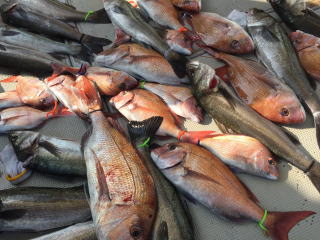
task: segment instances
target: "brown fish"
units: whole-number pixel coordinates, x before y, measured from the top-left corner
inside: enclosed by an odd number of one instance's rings
[[[241,58],[223,53],[216,53],[215,57],[226,62],[229,66],[227,69],[228,79],[239,97],[248,105],[264,117],[272,121],[282,123],[284,124],[301,123],[305,121],[306,117],[305,111],[299,100],[293,91],[273,74],[273,73],[267,70],[263,65],[258,62]],[[217,74],[221,76],[221,71]]]
[[[162,98],[163,101],[167,104],[171,111],[177,115],[196,122],[199,123],[203,120],[204,116],[203,117],[203,112],[201,108],[197,103],[196,99],[193,96],[191,89],[187,87],[173,86],[164,85],[151,83],[141,83],[140,87],[152,92]]]
[[[145,11],[146,11],[149,17],[155,22],[164,27],[179,31],[186,31],[185,27],[180,23],[179,18],[178,12],[174,7],[171,1],[172,0],[137,0],[137,5]]]
[[[242,54],[251,53],[254,49],[254,45],[253,41],[249,35],[241,26],[234,22],[217,14],[213,13],[202,12],[202,13],[191,15],[193,16],[186,16],[186,20],[190,25],[193,29],[197,36],[208,46],[227,53],[234,54]]]
[[[182,78],[183,79],[178,78],[173,69],[169,63],[162,55],[151,49],[145,48],[137,44],[132,43],[128,44],[123,44],[116,48],[112,48],[105,51],[95,56],[94,65],[113,68],[127,73],[134,77],[142,79],[149,82],[157,82],[163,84],[174,85],[178,85],[182,83],[189,83],[188,77]]]
[[[303,67],[310,76],[319,81],[320,81],[320,38],[317,37],[310,34],[305,33],[301,31],[295,31],[297,32],[293,32],[289,35],[292,42],[298,54],[300,62]]]
[[[158,131],[157,130],[157,135],[164,136],[171,136],[183,141],[190,142],[198,143],[200,139],[210,136],[213,131],[202,131],[188,132],[184,131],[179,127],[179,123],[180,119],[176,115],[172,113],[168,107],[158,96],[151,92],[141,89],[136,89],[129,91],[124,91],[120,93],[116,96],[111,99],[110,102],[118,111],[130,121],[141,121],[157,116],[163,117],[163,121]]]
[[[289,212],[269,212],[258,205],[256,200],[252,198],[252,194],[244,184],[216,157],[207,150],[196,145],[185,143],[172,143],[152,150],[151,156],[153,160],[163,173],[177,188],[194,202],[200,203],[213,212],[223,216],[233,221],[250,220],[256,223],[270,235],[273,240],[288,240],[288,233],[298,222],[315,213],[311,211]]]
[[[112,127],[103,113],[99,95],[91,82],[87,78],[82,78],[83,82],[83,97],[90,109],[89,113],[83,112],[83,114],[87,114],[90,119],[91,125],[88,131],[84,136],[82,140],[85,160],[87,168],[91,170],[87,172],[90,200],[90,205],[98,240],[118,240],[123,239],[148,240],[156,212],[157,201],[153,180],[142,160],[139,156],[137,152],[127,139],[116,129]]]
[[[278,164],[273,157],[271,153],[261,142],[254,138],[247,136],[243,135],[227,134],[218,134],[218,132],[215,136],[201,140],[199,144],[212,152],[216,156],[226,164],[230,166],[234,171],[242,173],[246,173],[257,176],[273,180],[277,180],[279,176]]]
[[[201,8],[202,5],[201,0],[171,0],[174,6],[175,5],[177,7],[182,9],[183,10],[193,12],[200,12]]]

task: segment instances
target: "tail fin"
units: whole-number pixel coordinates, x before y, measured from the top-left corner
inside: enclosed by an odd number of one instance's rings
[[[52,62],[51,67],[53,70],[53,75],[55,76],[60,75],[64,73],[69,73],[73,75],[75,75],[79,72],[79,68],[70,67],[66,65],[62,65],[58,63],[53,63]]]
[[[131,141],[136,142],[136,144],[143,145],[145,140],[150,140],[150,138],[154,136],[157,131],[162,123],[163,119],[162,117],[152,117],[150,118],[145,120],[141,122],[135,121],[130,121],[128,124],[128,130],[130,137]]]
[[[202,140],[206,138],[209,138],[215,136],[216,132],[214,131],[192,131],[188,132],[182,131],[179,135],[178,137],[177,135],[178,140],[179,140],[183,142],[187,142],[197,144]]]
[[[83,45],[77,44],[70,44],[68,48],[68,54],[74,56],[81,56],[87,54],[87,49],[82,46]]]
[[[165,53],[165,57],[171,65],[174,71],[179,78],[182,78],[186,76],[186,65],[188,62],[187,58],[177,53],[172,50],[170,50],[166,55]]]
[[[316,136],[319,149],[320,147],[320,112],[317,112],[313,113],[315,127],[316,131]]]
[[[102,8],[102,9],[92,12],[88,12],[88,13],[85,18],[84,21],[90,23],[102,23],[100,24],[107,23],[111,23],[111,21],[105,9],[106,8]]]
[[[318,162],[314,162],[314,163],[311,167],[309,171],[307,173],[308,176],[311,181],[318,191],[320,194],[320,163]]]
[[[274,240],[288,240],[288,234],[289,232],[297,223],[311,215],[315,214],[315,212],[309,211],[301,211],[297,212],[270,212],[267,218],[266,225],[265,223],[267,230],[268,228],[268,233],[272,238]]]
[[[103,46],[106,46],[113,42],[109,40],[110,39],[96,37],[87,35],[83,35],[81,42],[90,52],[95,53],[99,53],[103,51]]]

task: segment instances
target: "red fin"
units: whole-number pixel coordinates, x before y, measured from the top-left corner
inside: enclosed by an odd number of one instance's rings
[[[229,76],[228,69],[229,71],[229,66],[225,65],[221,67],[215,69],[216,73],[216,75],[217,75],[223,80],[226,82],[229,82]]]
[[[100,110],[101,108],[101,101],[100,96],[97,90],[94,85],[87,77],[83,76],[82,75],[80,80],[78,77],[77,82],[77,87],[84,100],[89,107],[90,109],[90,111],[96,110]],[[83,87],[79,87],[80,84]]]
[[[9,77],[0,81],[1,82],[8,82],[6,83],[13,82],[17,82],[17,78],[20,76],[13,76]]]
[[[180,133],[178,139],[182,141],[183,142],[187,142],[197,144],[202,140],[206,138],[210,138],[210,137],[214,136],[215,132],[213,131],[195,131],[185,132],[183,131],[181,135]]]
[[[77,68],[66,66],[60,64],[54,63],[52,63],[51,66],[53,70],[53,75],[51,76],[57,76],[65,72],[75,75],[79,72],[79,68]]]
[[[125,33],[120,29],[119,28],[115,28],[115,37],[114,44],[112,45],[117,46],[118,46],[125,43],[130,41],[131,40],[131,36],[130,36]]]
[[[55,99],[54,104],[54,106],[52,110],[47,113],[46,117],[49,118],[50,118],[50,115],[52,117],[56,115],[57,113],[58,103]]]
[[[317,213],[310,211],[299,211],[295,212],[270,212],[268,216],[267,217],[266,223],[265,225],[268,230],[267,234],[268,233],[271,236],[273,240],[288,240],[288,234],[291,229],[299,222],[307,217]]]

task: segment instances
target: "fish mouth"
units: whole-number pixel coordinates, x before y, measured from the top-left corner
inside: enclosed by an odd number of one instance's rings
[[[199,69],[200,63],[197,61],[192,61],[194,62],[189,62],[186,67],[187,67],[187,71],[190,76],[193,76],[195,72]]]

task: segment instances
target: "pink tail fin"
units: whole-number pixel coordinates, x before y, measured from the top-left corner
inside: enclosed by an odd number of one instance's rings
[[[267,218],[267,220],[265,225],[268,230],[268,234],[270,235],[273,240],[288,240],[288,234],[289,232],[297,223],[311,215],[315,214],[315,212],[309,211],[298,211],[296,212],[270,212]]]
[[[216,131],[191,131],[189,132],[181,131],[179,135],[177,136],[178,140],[182,141],[183,142],[187,142],[197,144],[202,140],[206,138],[210,138],[210,137],[214,136],[215,132]]]
[[[60,64],[54,63],[52,64],[51,65],[51,66],[53,70],[53,75],[56,76],[57,76],[65,72],[69,73],[73,75],[79,74],[77,73],[81,70],[78,68],[76,68],[62,65]]]

